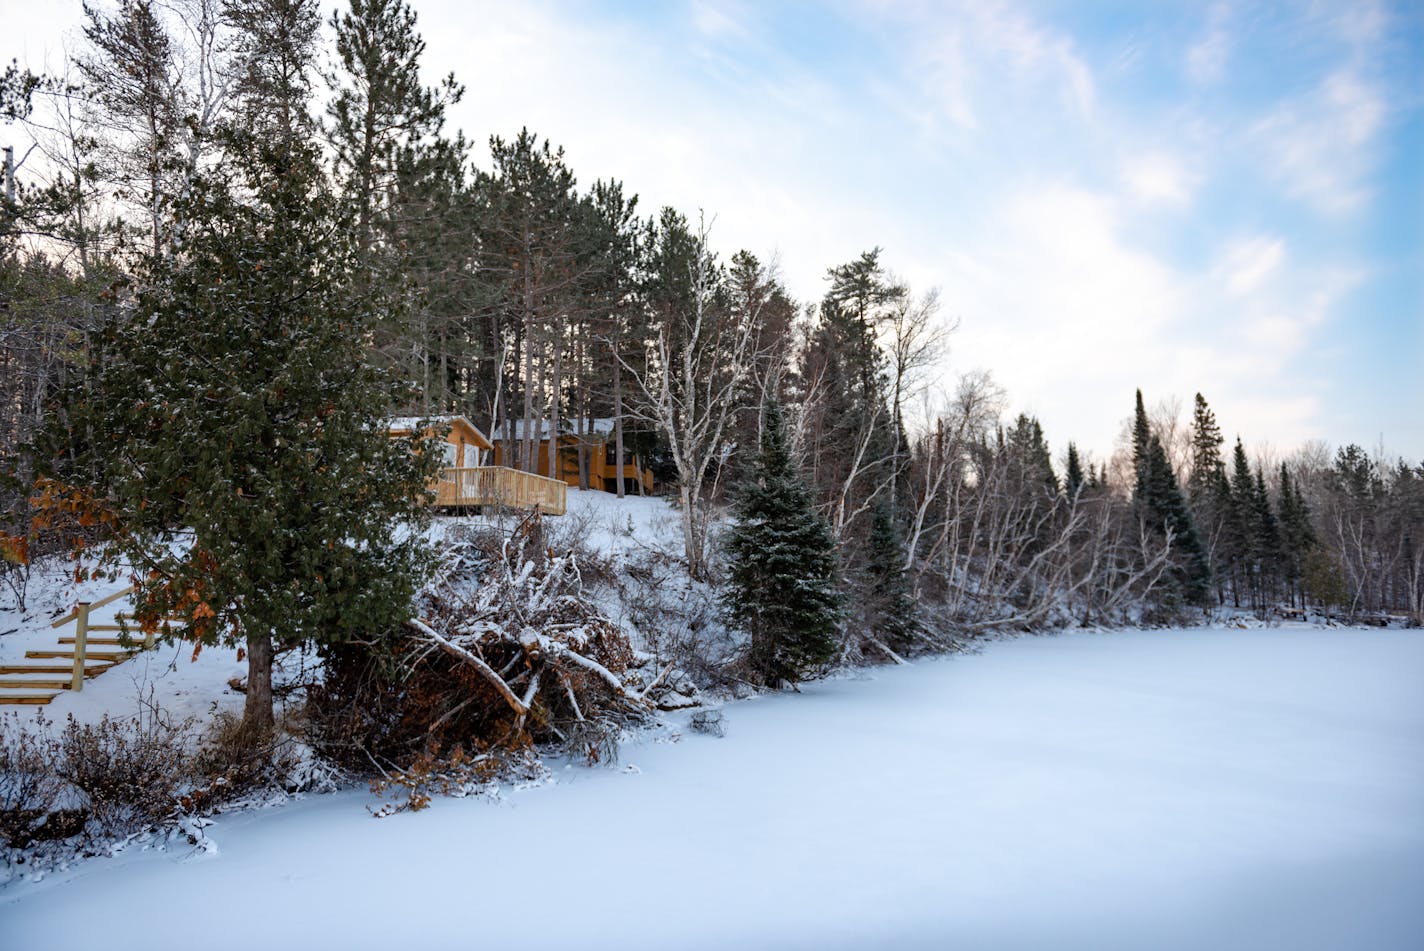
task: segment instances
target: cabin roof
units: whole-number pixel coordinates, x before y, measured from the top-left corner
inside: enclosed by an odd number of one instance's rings
[[[388,420],[389,431],[393,434],[407,434],[413,432],[423,422],[429,427],[447,424],[453,430],[465,430],[465,437],[481,448],[486,449],[492,448],[492,444],[487,436],[466,417],[462,415],[435,415],[427,417],[393,417]]]

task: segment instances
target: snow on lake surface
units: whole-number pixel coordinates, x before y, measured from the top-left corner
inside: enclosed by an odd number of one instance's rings
[[[555,783],[489,800],[438,800],[430,810],[375,821],[363,792],[314,797],[286,807],[218,818],[215,854],[131,851],[0,891],[0,934],[6,947],[187,948],[901,948],[1403,949],[1424,947],[1424,632],[1300,628],[1139,631],[1022,638],[989,644],[983,652],[876,671],[725,707],[727,735],[626,745],[617,769],[559,769]]]

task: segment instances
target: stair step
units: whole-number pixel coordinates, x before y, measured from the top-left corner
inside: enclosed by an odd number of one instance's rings
[[[90,637],[86,640],[87,645],[116,646],[122,646],[119,638],[105,637]],[[58,643],[62,645],[72,645],[76,643],[76,637],[62,637],[58,639]],[[137,638],[129,638],[128,643],[134,645],[142,644],[143,640],[141,636]]]
[[[33,674],[65,674],[72,673],[72,664],[66,665],[0,665],[0,675]],[[105,662],[95,666],[88,666],[84,668],[85,676],[91,678],[109,669],[114,665]]]
[[[62,690],[71,689],[73,680],[24,680],[0,679],[0,689],[43,689]]]
[[[86,659],[96,661],[123,661],[134,655],[137,651],[86,651]],[[74,651],[33,651],[26,651],[25,657],[35,659],[68,659],[73,660],[76,656]]]
[[[34,695],[0,695],[0,705],[47,705],[57,694],[36,694]]]

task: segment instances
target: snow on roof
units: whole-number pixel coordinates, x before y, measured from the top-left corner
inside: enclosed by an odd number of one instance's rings
[[[412,432],[423,423],[429,426],[437,426],[441,424],[453,424],[457,422],[462,422],[472,430],[482,439],[488,441],[481,430],[472,423],[467,417],[457,414],[433,415],[425,417],[411,416],[392,417],[387,420],[389,429],[393,433]]]

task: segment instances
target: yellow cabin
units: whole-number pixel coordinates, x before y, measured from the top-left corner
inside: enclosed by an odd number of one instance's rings
[[[586,453],[590,488],[616,493],[619,474],[612,418],[598,418],[584,422],[588,431],[581,435],[564,431],[558,437],[557,472],[552,475],[572,488],[580,485],[580,453]],[[502,426],[494,429],[493,446],[494,465],[508,465],[526,449],[523,421],[515,421],[511,428],[513,440],[505,440]],[[625,492],[653,492],[654,476],[637,455],[628,451],[625,445],[622,473]],[[536,455],[538,475],[550,477],[548,423],[540,422],[535,429],[538,437]]]
[[[546,515],[563,515],[566,510],[567,486],[563,481],[504,467],[496,457],[494,465],[485,465],[486,454],[495,448],[489,439],[463,415],[425,417],[403,417],[390,420],[389,430],[391,437],[410,437],[424,421],[426,434],[444,429],[444,465],[435,487],[435,506],[443,508],[482,508],[486,506],[504,506],[514,508],[537,508]]]

